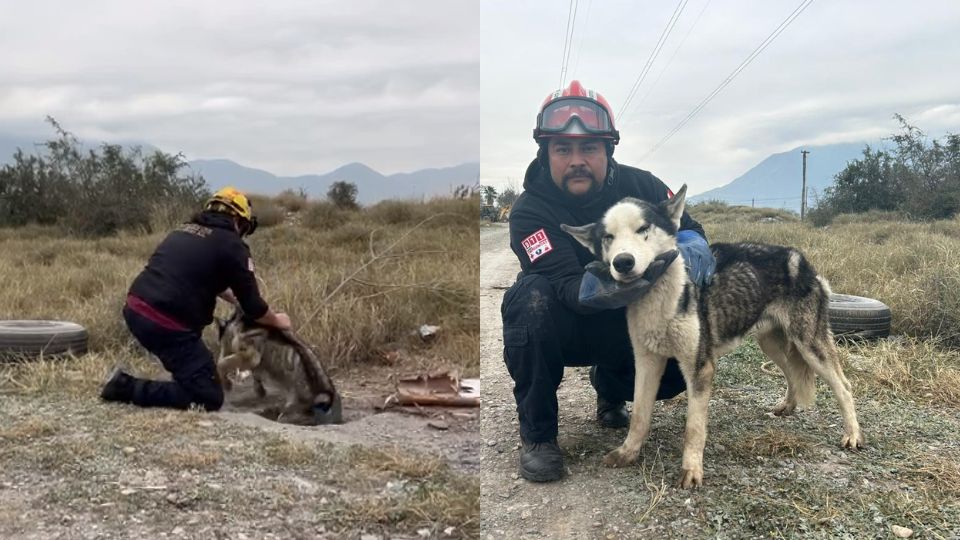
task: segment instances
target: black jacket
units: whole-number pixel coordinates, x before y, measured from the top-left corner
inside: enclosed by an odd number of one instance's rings
[[[511,247],[520,261],[523,272],[542,275],[552,283],[561,302],[579,314],[595,312],[581,307],[578,302],[579,288],[585,265],[594,260],[593,254],[561,229],[560,224],[580,226],[599,221],[609,208],[625,197],[632,197],[656,203],[669,199],[672,195],[665,184],[649,172],[618,164],[611,158],[612,171],[598,196],[584,205],[574,200],[554,184],[548,170],[542,167],[539,160],[534,160],[527,169],[523,183],[524,190],[511,209],[509,222]],[[707,238],[701,226],[684,211],[679,230],[692,230]]]
[[[267,313],[268,306],[259,293],[249,249],[235,230],[232,219],[228,216],[212,212],[205,212],[167,235],[150,258],[145,268],[133,281],[128,293],[141,298],[157,310],[193,330],[200,330],[212,322],[217,296],[228,288],[232,289],[247,317],[257,319]]]

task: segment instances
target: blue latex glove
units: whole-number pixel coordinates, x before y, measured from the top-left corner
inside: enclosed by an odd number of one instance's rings
[[[682,254],[685,262],[685,267],[689,277],[698,287],[703,287],[709,284],[715,271],[716,263],[715,258],[705,239],[692,230],[683,230],[678,232],[677,237],[678,248]]]
[[[645,295],[651,287],[677,257],[679,250],[672,250],[657,257],[640,278],[634,280],[628,283],[622,283],[614,280],[609,270],[609,265],[599,261],[590,262],[585,268],[586,271],[581,281],[579,293],[579,302],[582,306],[594,309],[603,310],[621,308],[635,302]]]

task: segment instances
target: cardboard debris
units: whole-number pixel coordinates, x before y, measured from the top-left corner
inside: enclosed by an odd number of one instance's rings
[[[480,379],[467,379],[461,380],[456,374],[448,372],[439,373],[402,376],[397,379],[397,392],[389,397],[385,405],[396,403],[402,405],[429,405],[452,406],[467,406],[476,407],[480,406]]]

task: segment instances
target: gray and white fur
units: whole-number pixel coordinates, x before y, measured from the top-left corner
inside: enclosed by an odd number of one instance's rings
[[[336,408],[334,418],[330,418],[330,423],[340,423],[340,399],[334,386],[316,356],[307,345],[291,332],[259,325],[244,320],[238,309],[230,319],[218,322],[220,343],[220,351],[217,363],[219,378],[225,390],[229,391],[233,386],[228,376],[238,370],[251,372],[256,394],[263,399],[267,394],[264,379],[272,382],[273,386],[284,389],[286,393],[285,413],[313,414],[316,408],[327,409]]]
[[[716,272],[710,285],[701,289],[689,280],[680,256],[665,272],[644,297],[627,308],[627,321],[635,359],[636,374],[633,411],[625,443],[604,457],[605,466],[622,466],[635,462],[649,430],[656,393],[668,358],[676,358],[687,385],[688,411],[679,487],[688,488],[702,484],[707,411],[717,359],[735,348],[752,329],[761,349],[784,373],[787,384],[786,394],[772,412],[779,416],[791,415],[797,406],[813,403],[816,374],[830,386],[838,402],[844,425],[843,448],[860,449],[864,444],[848,380],[843,373],[829,325],[829,286],[800,252],[789,247],[744,243],[732,244],[716,243],[710,247],[716,259]],[[606,264],[617,281],[628,282],[641,276],[657,255],[676,248],[676,236],[684,209],[686,185],[671,199],[658,204],[627,198],[610,208],[600,222],[581,227],[561,227]]]

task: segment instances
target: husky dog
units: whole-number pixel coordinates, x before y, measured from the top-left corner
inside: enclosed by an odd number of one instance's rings
[[[322,423],[338,423],[342,421],[340,399],[332,382],[325,373],[319,361],[307,345],[289,331],[282,331],[246,321],[238,309],[229,320],[218,322],[220,346],[217,368],[220,380],[225,390],[230,391],[233,385],[227,375],[237,370],[249,370],[254,380],[254,388],[258,397],[263,398],[267,393],[263,383],[265,378],[287,391],[287,397],[284,412],[314,415]],[[317,414],[325,410],[328,414]]]
[[[636,462],[649,429],[657,389],[668,358],[676,358],[687,385],[688,410],[679,486],[685,489],[702,484],[707,415],[716,359],[735,348],[752,328],[764,353],[780,367],[787,380],[786,396],[772,411],[779,416],[792,414],[798,404],[811,404],[815,393],[815,374],[825,380],[837,398],[844,425],[843,448],[858,449],[864,444],[853,401],[850,384],[843,373],[828,322],[830,287],[799,251],[786,247],[757,244],[712,244],[717,270],[710,285],[701,289],[689,280],[682,262],[676,260],[652,286],[646,295],[627,308],[627,319],[636,371],[633,411],[625,443],[605,456],[604,465],[616,467]],[[676,235],[684,208],[686,184],[672,198],[657,205],[628,197],[609,209],[600,222],[582,227],[561,227],[607,265],[615,281],[627,282],[640,278],[657,255],[676,249]]]

